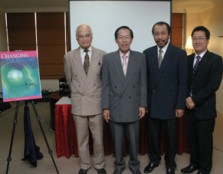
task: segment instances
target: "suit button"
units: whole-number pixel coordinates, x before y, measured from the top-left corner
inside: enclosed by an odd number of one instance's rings
[[[154,93],[155,93],[155,90],[151,91]]]
[[[131,99],[131,96],[129,96],[129,99]]]

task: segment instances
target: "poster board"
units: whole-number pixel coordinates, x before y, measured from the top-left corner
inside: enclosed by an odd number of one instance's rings
[[[35,99],[42,98],[41,87],[39,68],[38,58],[37,53],[37,51],[21,51],[13,52],[15,51],[7,52],[0,52],[0,60],[1,74],[2,92],[3,102],[17,101],[24,100],[30,100]]]

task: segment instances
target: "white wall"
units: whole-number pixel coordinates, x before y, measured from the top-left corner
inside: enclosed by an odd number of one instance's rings
[[[114,33],[117,28],[123,25],[127,25],[133,30],[134,34],[134,39],[131,46],[132,49],[138,51],[142,52],[146,47],[154,45],[154,41],[150,31],[153,25],[158,21],[164,21],[170,24],[171,12],[171,5],[170,1],[70,1],[70,31],[75,31],[77,26],[84,23],[90,25],[93,31],[93,45],[99,48],[108,52],[116,51],[118,49],[114,39]],[[78,47],[78,43],[76,41],[75,32],[71,32],[71,49]]]

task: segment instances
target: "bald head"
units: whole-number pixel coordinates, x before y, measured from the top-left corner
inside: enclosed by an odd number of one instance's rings
[[[91,34],[92,36],[92,31],[90,26],[86,24],[82,24],[78,26],[76,30],[76,37],[79,37],[77,36],[81,33],[79,32],[85,31]]]
[[[78,43],[80,46],[81,47],[85,49],[88,49],[91,45],[93,36],[92,31],[90,26],[85,24],[82,24],[78,26],[76,30],[76,39]]]

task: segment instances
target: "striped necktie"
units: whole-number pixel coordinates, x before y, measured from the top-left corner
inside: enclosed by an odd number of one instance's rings
[[[196,58],[196,61],[193,67],[193,75],[194,75],[197,69],[199,62],[200,64],[201,57],[200,56],[196,56],[195,60]]]
[[[198,64],[200,63],[201,57],[200,56],[196,56],[195,58],[196,60],[194,65],[193,66],[192,80],[193,82],[195,72],[197,71]],[[190,96],[194,95],[193,94],[193,86],[191,83],[190,90]]]

